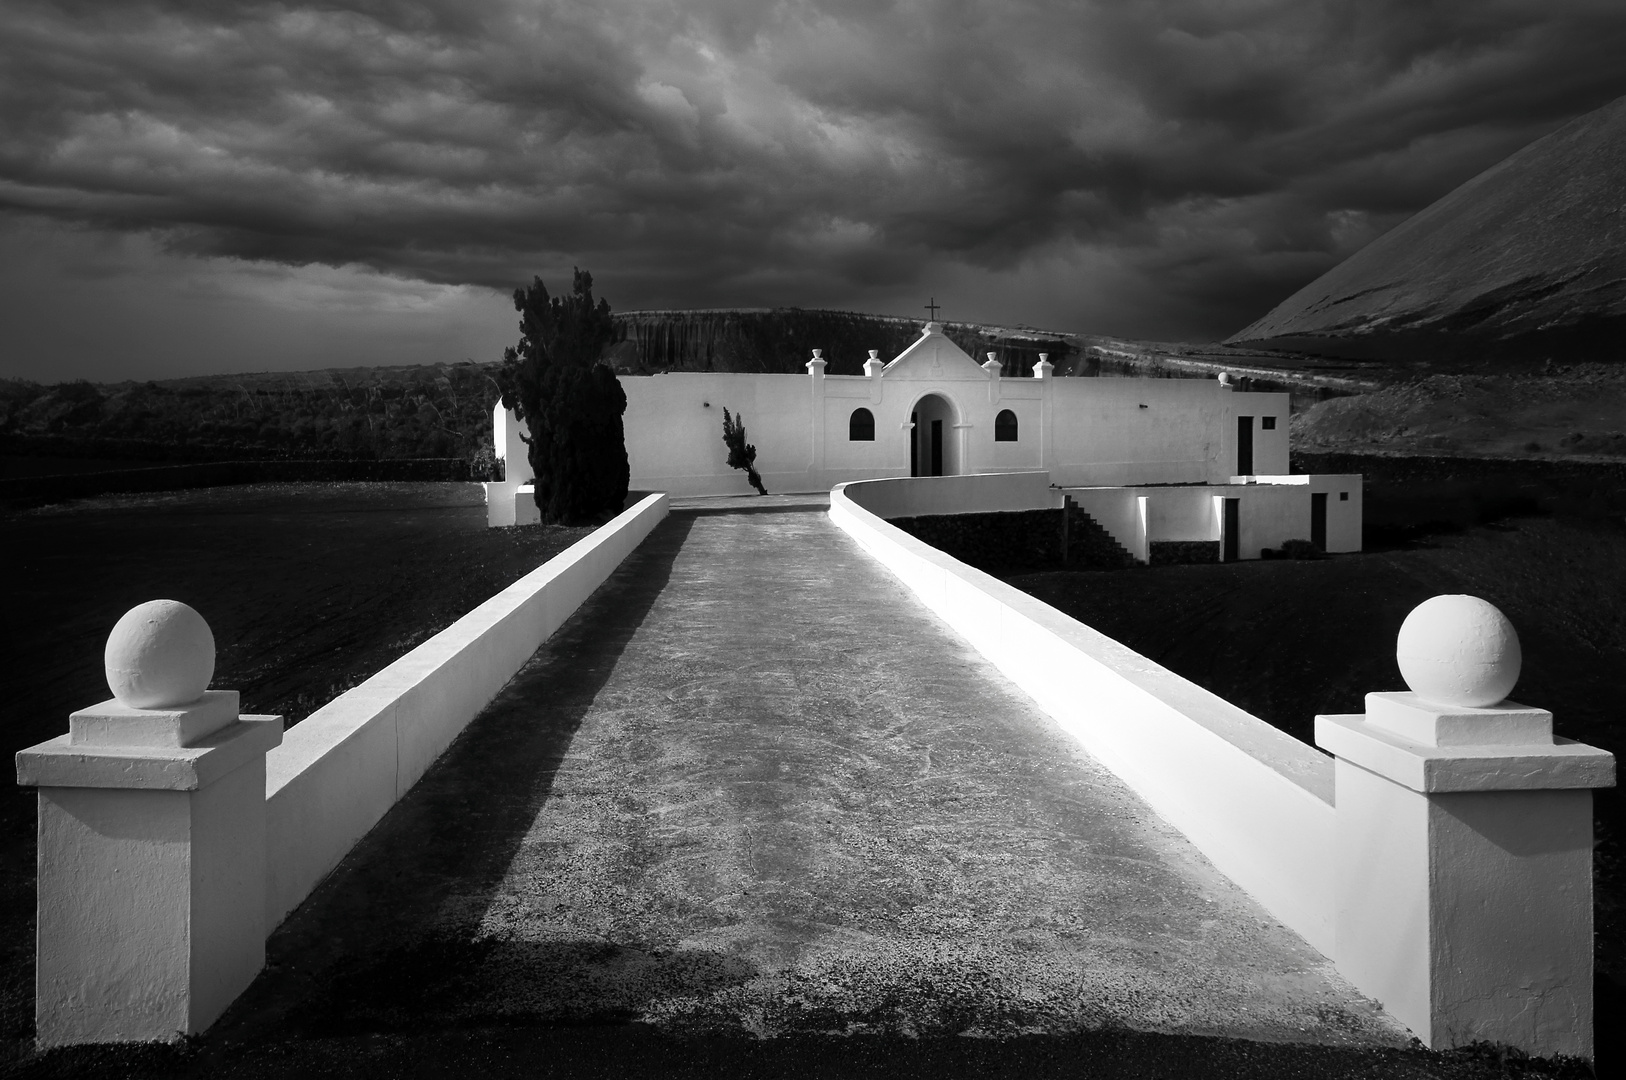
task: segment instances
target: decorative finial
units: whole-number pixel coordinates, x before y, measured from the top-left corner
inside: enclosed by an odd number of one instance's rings
[[[1427,703],[1448,708],[1483,708],[1502,702],[1512,690],[1521,672],[1522,652],[1516,630],[1499,609],[1482,599],[1465,594],[1438,595],[1417,606],[1404,621],[1397,638],[1396,657],[1402,675],[1412,692]]]
[[[163,709],[186,705],[202,697],[214,674],[216,651],[213,635],[204,618],[187,604],[171,600],[153,600],[134,607],[118,620],[109,636],[104,655],[106,679],[115,698],[126,707],[141,709]]]

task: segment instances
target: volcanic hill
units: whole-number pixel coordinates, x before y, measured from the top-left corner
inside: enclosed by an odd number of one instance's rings
[[[1292,295],[1260,319],[1228,339],[1227,344],[1369,360],[1396,361],[1435,370],[1509,370],[1549,361],[1563,364],[1626,361],[1626,100],[1625,96],[1546,135],[1443,197]]]

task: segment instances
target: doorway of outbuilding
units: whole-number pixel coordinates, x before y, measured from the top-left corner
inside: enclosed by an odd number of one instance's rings
[[[955,411],[949,401],[939,394],[928,394],[917,402],[911,415],[911,476],[958,475],[961,471],[959,430],[956,426]]]

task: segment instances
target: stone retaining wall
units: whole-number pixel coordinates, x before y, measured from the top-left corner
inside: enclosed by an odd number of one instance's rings
[[[1149,553],[1149,564],[1155,566],[1160,565],[1214,563],[1220,562],[1221,546],[1220,541],[1150,541],[1148,545]]]

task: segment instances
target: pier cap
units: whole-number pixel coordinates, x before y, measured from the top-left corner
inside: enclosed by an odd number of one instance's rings
[[[115,698],[126,707],[142,709],[164,709],[185,705],[200,699],[214,674],[216,650],[212,633],[203,617],[186,603],[164,599],[145,602],[129,610],[118,620],[109,636],[104,655],[107,682]]]
[[[1492,604],[1475,596],[1453,594],[1436,596],[1415,607],[1404,621],[1398,635],[1396,655],[1400,671],[1409,688],[1424,701],[1447,708],[1483,708],[1502,702],[1512,690],[1520,674],[1522,654],[1518,635],[1509,620]]]

